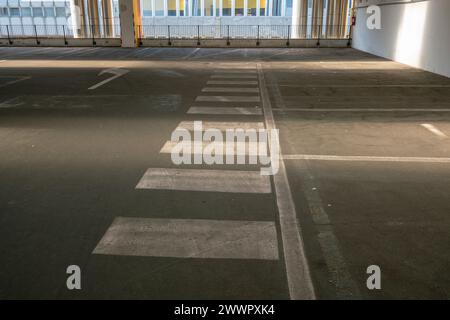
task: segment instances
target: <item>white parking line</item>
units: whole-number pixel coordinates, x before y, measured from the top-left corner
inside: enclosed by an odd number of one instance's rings
[[[259,88],[255,88],[237,87],[206,87],[202,89],[202,92],[233,92],[252,93],[259,93]]]
[[[349,156],[327,155],[317,155],[295,154],[291,154],[289,155],[283,155],[283,159],[288,160],[308,160],[331,161],[348,161],[387,162],[411,162],[434,163],[450,163],[450,158],[440,157],[396,157],[374,156]]]
[[[434,125],[430,124],[421,124],[421,126],[425,128],[437,136],[442,139],[444,139],[448,138],[448,136],[436,127]]]
[[[113,74],[113,76],[98,83],[88,88],[88,90],[92,90],[96,89],[101,86],[111,81],[128,73],[130,71],[128,70],[127,70],[119,68],[109,68],[111,69],[107,69],[103,70],[98,74],[99,76],[106,73]]]
[[[232,80],[209,80],[208,82],[207,80],[207,85],[257,85],[258,83],[258,81],[254,81],[250,80],[246,81],[246,80],[241,81],[237,80],[236,81]]]
[[[245,155],[245,156],[250,154],[256,158],[258,154],[258,142],[237,142],[227,143],[232,147],[227,147],[226,141],[221,144],[218,142],[214,142],[202,141],[200,150],[194,147],[194,141],[182,141],[178,142],[172,141],[167,141],[161,149],[159,153],[171,154],[174,149],[176,145],[183,147],[183,150],[190,150],[190,155],[197,154],[204,154],[204,149],[208,146],[213,147],[222,149],[215,153],[216,156],[237,155]]]
[[[194,114],[227,115],[262,115],[262,110],[257,107],[252,108],[248,107],[247,108],[241,107],[207,107],[193,106],[186,112],[189,114]]]
[[[235,69],[231,70],[223,69],[218,69],[214,70],[215,73],[232,74],[252,74],[256,75],[257,74],[256,70],[252,69],[241,69],[237,70]]]
[[[271,188],[269,176],[262,176],[259,171],[220,170],[186,169],[160,168],[149,168],[138,183],[135,189],[152,189],[169,190],[192,191],[216,192],[237,193],[271,193]]]
[[[203,220],[197,219],[161,219],[117,217],[107,231],[94,250],[94,254],[157,257],[195,258],[222,259],[246,259],[275,260],[279,259],[276,228],[274,222],[258,221]]]
[[[442,108],[273,108],[274,111],[291,112],[450,112],[450,109]]]
[[[283,159],[280,159],[278,173],[273,176],[275,192],[279,215],[280,227],[282,239],[287,280],[291,299],[315,299],[315,294],[305,253],[304,246],[298,219],[287,176],[285,165]],[[258,64],[258,73],[261,86],[261,92],[265,121],[267,130],[275,130],[276,126],[271,108],[271,104],[267,90],[263,72],[261,64]]]
[[[198,96],[195,101],[202,102],[258,102],[260,101],[260,97],[258,96]]]
[[[202,121],[202,129],[204,130],[213,129],[217,129],[223,131],[229,129],[241,129],[245,130],[252,129],[258,130],[259,129],[264,129],[264,123],[260,122],[234,122],[226,121],[222,122],[218,121]],[[194,131],[194,121],[181,121],[178,125],[176,130],[185,129],[190,131]]]
[[[12,80],[5,83],[0,84],[0,87],[5,87],[9,85],[10,85],[26,80],[31,79],[31,76],[0,76],[2,78],[15,78],[15,80]]]
[[[212,79],[250,79],[257,79],[257,76],[255,75],[251,75],[233,74],[216,74],[211,76]]]

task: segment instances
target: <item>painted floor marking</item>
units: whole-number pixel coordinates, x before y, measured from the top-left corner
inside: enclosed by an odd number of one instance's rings
[[[436,135],[437,136],[442,139],[444,139],[448,138],[448,136],[435,126],[432,124],[421,124],[421,126],[425,128],[429,131]]]
[[[215,74],[210,77],[213,79],[257,79],[257,76],[255,75],[245,75],[235,74],[237,75],[229,74]]]
[[[202,89],[202,92],[233,92],[252,93],[259,93],[259,88],[236,87],[235,87],[206,87]]]
[[[440,157],[397,157],[375,156],[349,156],[327,155],[317,155],[295,154],[289,155],[283,155],[283,160],[307,160],[330,161],[348,161],[387,162],[408,162],[431,163],[450,163],[450,158]]]
[[[289,290],[290,298],[294,300],[301,299],[315,299],[315,295],[308,264],[304,249],[303,241],[295,207],[291,192],[283,159],[280,159],[278,173],[273,176],[274,182],[274,190],[278,207],[279,217],[287,279]],[[262,64],[257,64],[258,72],[261,89],[262,102],[266,126],[266,130],[274,130],[276,127],[266,86]]]
[[[88,88],[88,90],[92,90],[96,89],[101,86],[111,81],[128,73],[130,71],[125,69],[119,68],[109,68],[111,69],[106,69],[101,71],[98,75],[98,76],[102,75],[106,73],[113,74],[113,76],[98,83]]]
[[[450,112],[450,109],[442,108],[274,108],[273,111],[294,112]]]
[[[30,79],[31,79],[31,76],[0,76],[0,78],[14,78],[14,80],[9,81],[5,83],[0,84],[0,89],[1,87],[5,87],[9,85],[10,85],[23,81]]]
[[[202,121],[202,130],[215,129],[221,130],[223,131],[229,129],[245,129],[243,130],[252,129],[264,129],[264,122],[232,122],[226,121],[222,122],[216,121]],[[193,132],[194,126],[194,121],[182,121],[178,124],[177,129],[185,129]]]
[[[276,228],[274,222],[259,221],[212,220],[192,219],[163,219],[116,217],[107,231],[94,250],[93,254],[136,256],[157,257],[194,258],[223,259],[246,259],[279,260]]]
[[[230,80],[209,80],[208,82],[207,80],[207,85],[257,85],[258,83],[258,81],[254,81],[250,80],[246,81],[245,80],[241,81],[237,80],[236,81]]]
[[[198,114],[221,115],[262,115],[262,112],[261,108],[255,107],[254,108],[248,107],[207,107],[193,106],[186,112],[189,114]]]
[[[258,96],[198,96],[195,101],[202,102],[258,102],[260,101],[260,97]]]
[[[171,154],[174,147],[178,145],[185,150],[189,150],[192,151],[188,154],[203,154],[203,149],[209,145],[211,145],[211,147],[215,146],[218,148],[222,147],[222,150],[217,152],[215,155],[221,156],[229,154],[238,155],[245,155],[245,156],[250,154],[256,158],[258,154],[258,142],[237,142],[231,143],[227,148],[227,143],[223,142],[222,144],[214,144],[214,142],[208,142],[206,141],[202,142],[202,149],[198,153],[194,152],[194,141],[185,141],[177,142],[171,141],[167,141],[161,149],[159,153]]]
[[[261,175],[259,171],[221,170],[187,169],[161,168],[149,168],[138,183],[135,189],[151,189],[170,190],[193,191],[215,192],[238,193],[271,193],[270,177]]]
[[[250,69],[241,69],[237,70],[235,69],[231,70],[223,69],[218,69],[214,70],[215,73],[232,74],[254,74],[256,77],[257,73],[256,70]]]

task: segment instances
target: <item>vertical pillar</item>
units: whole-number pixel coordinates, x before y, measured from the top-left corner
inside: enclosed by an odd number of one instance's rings
[[[84,10],[84,1],[82,0],[71,0],[70,3],[71,21],[74,38],[82,38],[86,36]]]
[[[99,14],[98,1],[96,0],[88,0],[88,13],[90,29],[91,33],[92,33],[91,36],[98,37],[100,36],[99,29],[100,31],[100,23]]]
[[[153,17],[157,16],[156,15],[156,11],[155,13],[156,7],[156,2],[155,0],[151,0],[152,16]]]
[[[219,16],[223,16],[223,0],[218,0],[220,1],[219,4]]]
[[[260,8],[261,0],[256,0],[256,16],[260,16]]]
[[[293,0],[292,15],[291,37],[295,39],[296,38],[306,38],[307,23],[307,19],[308,1],[306,0]]]
[[[138,41],[141,35],[139,34],[140,30],[141,21],[139,0],[119,0],[120,16],[121,31],[121,35],[122,47],[135,47],[138,45]]]
[[[113,14],[112,4],[112,0],[102,0],[101,5],[102,3],[102,13],[103,23],[104,33],[104,37],[113,37],[114,35]]]
[[[231,16],[235,16],[235,0],[231,0]]]
[[[248,8],[248,0],[244,0],[244,11],[243,16],[247,16]]]
[[[312,37],[317,39],[320,35],[321,31],[321,27],[323,23],[323,4],[324,6],[323,0],[314,0],[313,2],[312,23]]]
[[[201,15],[199,16],[203,16],[201,17],[205,16],[205,0],[201,0]]]

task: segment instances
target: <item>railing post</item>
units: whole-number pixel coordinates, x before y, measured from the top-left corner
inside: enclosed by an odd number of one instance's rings
[[[66,37],[65,31],[65,27],[66,26],[62,25],[63,31],[63,37],[65,45],[69,45],[68,44]]]
[[[230,36],[229,29],[229,25],[227,25],[227,44],[229,47],[230,43]]]
[[[318,36],[316,45],[319,47],[320,45],[320,38],[322,27],[322,25],[319,25]]]
[[[6,25],[7,33],[8,41],[10,45],[14,43],[12,42],[10,36],[9,27],[10,26]]]
[[[260,25],[257,25],[257,40],[256,44],[258,47],[260,43],[259,39],[260,35]]]
[[[200,43],[200,32],[199,28],[200,30],[200,25],[197,25],[197,44],[199,47]]]
[[[94,47],[96,44],[94,30],[95,30],[95,26],[93,25],[91,26],[91,30],[92,36],[91,34],[92,38],[92,43]]]
[[[289,46],[290,44],[290,34],[291,26],[289,25],[287,25],[288,32],[287,33],[287,40],[286,45]]]
[[[39,45],[40,45],[40,42],[38,38],[36,25],[34,25],[35,36],[36,44]]]
[[[170,25],[168,25],[168,45],[171,45],[171,40],[170,29]]]

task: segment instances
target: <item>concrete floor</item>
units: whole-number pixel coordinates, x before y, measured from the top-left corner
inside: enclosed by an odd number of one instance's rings
[[[158,152],[181,121],[264,121],[264,116],[232,115],[195,115],[186,113],[191,106],[212,106],[210,102],[194,102],[198,96],[255,95],[201,92],[213,75],[223,71],[262,70],[266,90],[280,135],[282,151],[316,298],[411,299],[450,298],[450,79],[432,74],[350,49],[269,49],[85,48],[0,48],[0,298],[45,298],[70,299],[74,298],[199,299],[290,299],[289,284],[282,241],[277,200],[273,180],[271,193],[235,193],[134,189],[148,168],[176,168],[169,155]],[[117,217],[140,218],[221,220],[275,222],[279,259],[185,258],[104,254],[92,253]],[[69,291],[66,287],[66,267],[73,264],[82,268],[82,290]],[[368,290],[366,268],[370,265],[380,265],[382,274],[382,290]],[[87,89],[112,75],[98,73],[109,68],[122,68],[130,72],[95,89]],[[254,165],[196,165],[189,169],[258,170]],[[237,102],[235,107],[248,107],[249,103]]]

